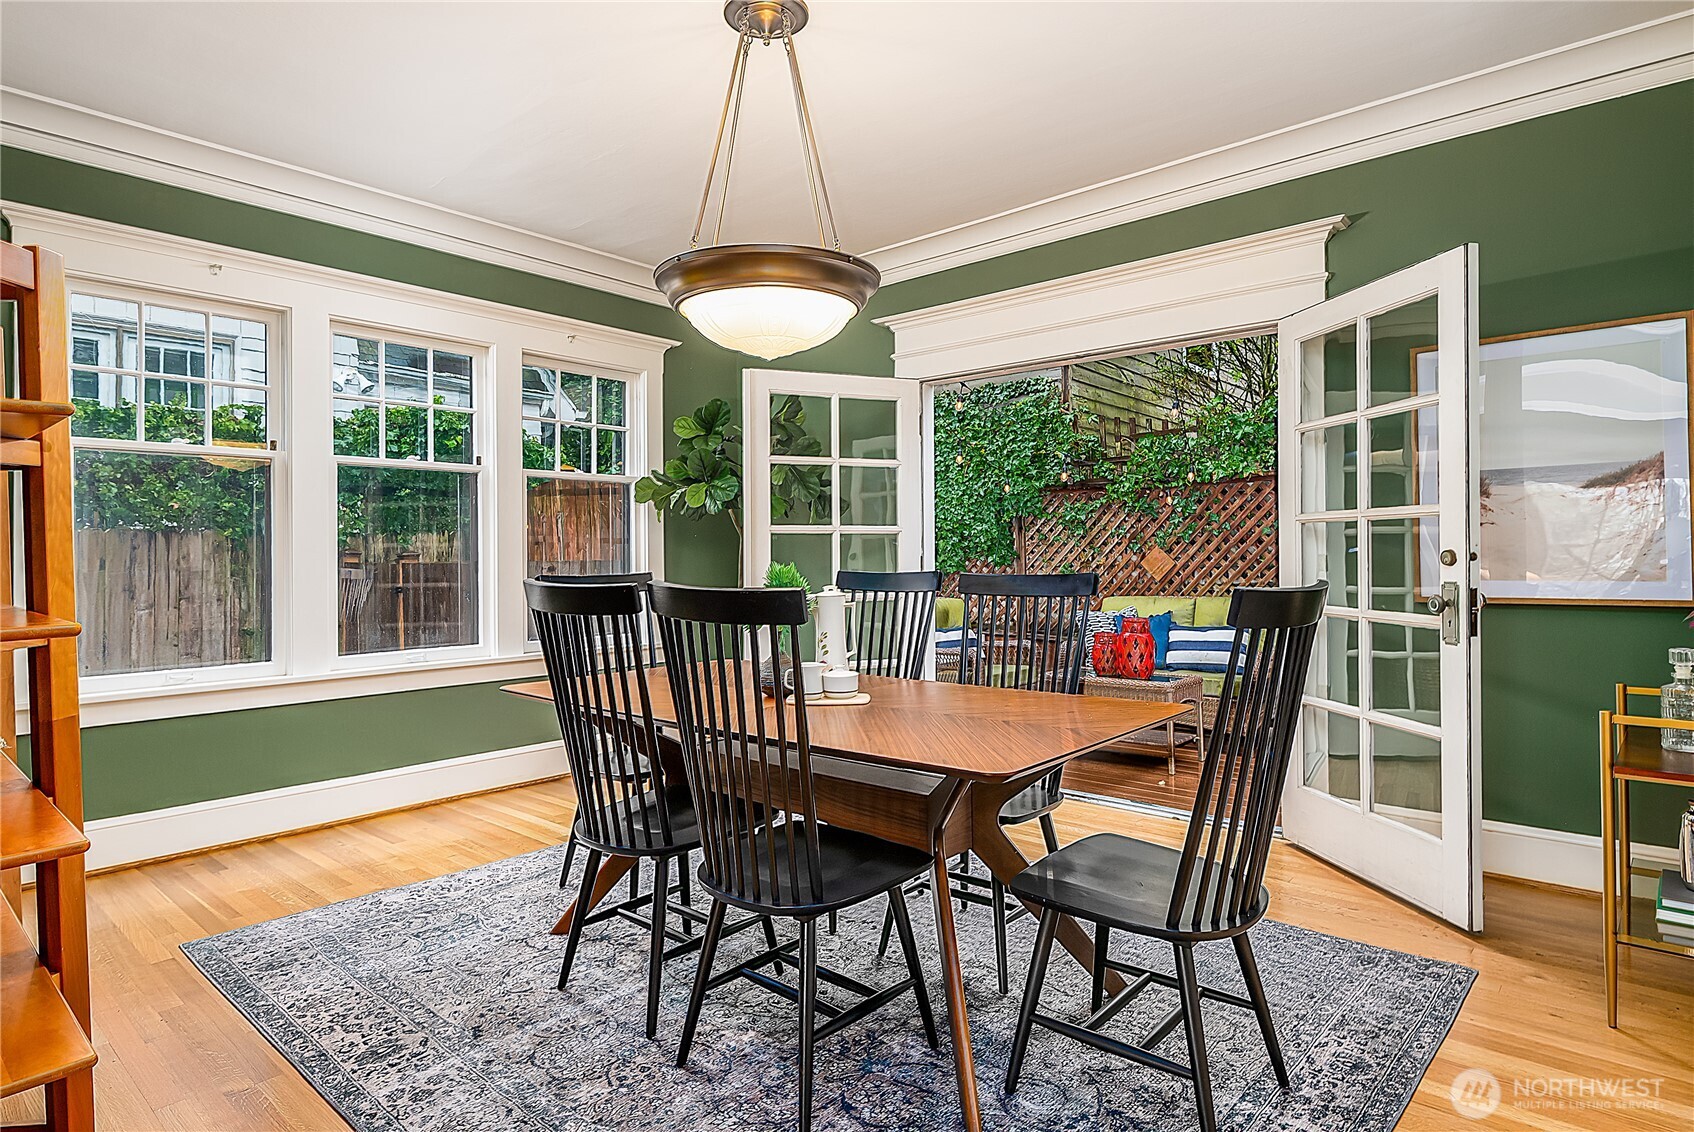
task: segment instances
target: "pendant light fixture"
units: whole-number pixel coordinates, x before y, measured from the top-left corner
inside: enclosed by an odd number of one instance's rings
[[[655,281],[672,305],[702,334],[719,345],[770,360],[812,348],[834,337],[860,311],[881,282],[878,270],[869,262],[841,251],[793,42],[809,17],[805,0],[733,0],[725,6],[724,18],[739,35],[732,70],[689,250],[664,262],[655,271]],[[720,244],[750,50],[756,40],[767,46],[780,39],[787,59],[819,241],[817,246],[780,243]],[[715,226],[708,247],[700,243],[712,194],[719,181],[720,155],[722,172]]]

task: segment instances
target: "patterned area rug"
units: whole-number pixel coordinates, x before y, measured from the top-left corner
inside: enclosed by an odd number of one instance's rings
[[[668,967],[659,1041],[643,1039],[646,933],[618,918],[588,928],[568,992],[554,990],[564,940],[547,933],[566,900],[556,887],[563,849],[549,849],[191,942],[182,950],[357,1130],[781,1130],[794,1126],[797,1014],[793,1006],[739,979],[708,996],[688,1069],[672,1064],[695,959],[681,956]],[[1267,921],[1252,936],[1293,1080],[1288,1093],[1278,1088],[1251,1014],[1207,1001],[1207,1036],[1219,1123],[1232,1129],[1392,1129],[1459,1011],[1475,971]],[[1034,925],[1027,917],[1012,926],[1013,994],[996,994],[991,920],[975,906],[959,919],[985,1124],[993,1130],[1180,1130],[1198,1126],[1189,1085],[1036,1029],[1019,1092],[1009,1098],[1001,1087]],[[930,901],[913,900],[913,918],[944,1042],[939,1053],[927,1048],[910,995],[818,1046],[816,1128],[854,1131],[958,1128],[958,1106]],[[875,950],[884,904],[876,901],[842,915],[839,936],[820,933],[820,962],[878,986],[903,977],[897,946],[879,963]],[[1086,1014],[1087,976],[1056,951],[1043,1000],[1044,1009],[1065,1018]],[[1106,1032],[1137,1039],[1175,1002],[1174,991],[1148,990]],[[1244,994],[1232,949],[1225,942],[1198,949],[1200,981]],[[1115,932],[1113,954],[1170,973],[1169,948]],[[756,930],[723,942],[719,964],[760,949]],[[1187,1061],[1181,1029],[1164,1039],[1159,1052]]]

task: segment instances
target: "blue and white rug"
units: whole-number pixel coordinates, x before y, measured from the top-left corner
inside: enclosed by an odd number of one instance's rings
[[[773,1132],[794,1127],[797,1015],[795,1007],[738,979],[708,996],[688,1069],[672,1064],[696,959],[690,954],[668,965],[659,1040],[644,1040],[645,929],[615,918],[587,929],[568,991],[554,989],[564,940],[548,932],[566,901],[557,884],[563,850],[556,847],[184,944],[186,955],[358,1131],[504,1132],[728,1129]],[[1221,1003],[1204,1006],[1219,1124],[1232,1129],[1391,1129],[1462,1007],[1475,971],[1266,920],[1252,936],[1293,1082],[1289,1092],[1278,1089],[1253,1015]],[[1198,1126],[1189,1084],[1113,1058],[1041,1029],[1035,1030],[1019,1093],[1008,1097],[1001,1088],[1034,926],[1027,917],[1012,926],[1013,994],[996,994],[991,920],[976,906],[958,920],[985,1126],[994,1130],[1183,1130]],[[910,995],[818,1046],[816,1128],[846,1132],[957,1128],[958,1104],[930,902],[912,900],[914,922],[943,1039],[940,1052],[928,1049]],[[903,977],[897,944],[880,963],[874,954],[885,904],[876,901],[842,914],[839,936],[820,933],[821,963],[879,986]],[[1042,1007],[1064,1018],[1087,1014],[1088,977],[1056,951]],[[1174,992],[1151,989],[1106,1030],[1134,1041],[1174,1004]],[[1244,994],[1232,948],[1224,942],[1199,948],[1200,981]],[[1169,973],[1169,947],[1114,932],[1114,954]],[[753,931],[723,942],[720,967],[763,946]],[[1188,1059],[1180,1027],[1158,1049],[1180,1062]]]

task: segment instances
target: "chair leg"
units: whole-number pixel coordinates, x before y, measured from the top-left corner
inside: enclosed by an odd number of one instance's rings
[[[678,879],[680,900],[684,906],[692,907],[692,894],[691,883],[692,877],[691,852],[685,852],[681,858],[681,866]],[[684,935],[692,936],[694,930],[692,917],[685,916],[681,917],[681,928]]]
[[[1004,886],[998,877],[991,877],[991,894],[993,923],[995,939],[995,954],[999,993],[1003,996],[1009,992],[1006,894]]]
[[[835,936],[838,932],[838,920],[836,911],[830,911],[827,916],[828,933]]]
[[[727,904],[714,898],[709,914],[692,991],[679,1046],[676,1062],[678,1067],[686,1067],[689,1051],[696,1032],[707,984],[711,978],[715,955],[727,910]]]
[[[1284,1090],[1291,1086],[1284,1059],[1275,1030],[1274,1022],[1247,933],[1235,936],[1233,941],[1250,997],[1253,1003],[1272,1064],[1280,1085]]]
[[[629,872],[629,891],[630,899],[634,900],[640,898],[640,884],[641,864],[638,859]]]
[[[600,864],[601,854],[598,850],[589,849],[575,907],[568,933],[557,989],[563,991],[566,987],[580,941],[584,923],[589,914],[594,881]]]
[[[801,1132],[809,1132],[812,1125],[812,1102],[814,1066],[815,1015],[817,996],[817,959],[816,920],[807,920],[800,923],[801,944],[799,994],[800,1017],[799,1022],[799,1074],[798,1127]]]
[[[1016,1091],[1033,1025],[1033,1020],[1043,984],[1059,918],[1058,911],[1044,906],[1038,929],[1036,942],[1029,969],[1006,1076],[1006,1092],[1011,1093]]]
[[[775,950],[778,943],[773,921],[770,916],[762,917],[762,925],[768,948]],[[777,959],[773,963],[775,973],[781,974],[783,968],[781,960]]]
[[[885,913],[877,955],[879,960],[885,958],[890,942],[891,936],[894,926],[894,914],[891,907]]]
[[[1211,1091],[1209,1069],[1201,1009],[1201,995],[1191,945],[1176,944],[1174,948],[1182,1009],[1198,1110],[1201,1132],[1216,1132],[1217,1126]]]
[[[666,940],[665,925],[668,903],[670,857],[659,857],[654,859],[654,898],[650,917],[651,930],[649,964],[647,985],[646,1037],[653,1041],[657,1033],[659,1006]]]
[[[559,886],[562,890],[568,883],[574,857],[578,844],[573,827],[567,841],[565,855],[559,881]]]
[[[1092,976],[1091,1011],[1099,1011],[1103,1004],[1109,942],[1109,927],[1103,922],[1096,926],[1094,961]]]
[[[1048,854],[1056,853],[1060,847],[1053,818],[1049,812],[1040,815],[1039,822]]]
[[[918,1008],[928,1042],[932,1049],[939,1049],[939,1039],[909,917],[909,913],[902,890],[898,886],[889,891],[889,915],[898,926],[901,944],[912,981]]]

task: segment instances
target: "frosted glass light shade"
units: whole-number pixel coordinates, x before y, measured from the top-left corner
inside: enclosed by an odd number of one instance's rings
[[[708,339],[726,348],[772,360],[815,347],[835,337],[858,311],[854,303],[840,295],[792,286],[770,285],[746,285],[701,292],[682,301],[677,310]]]

